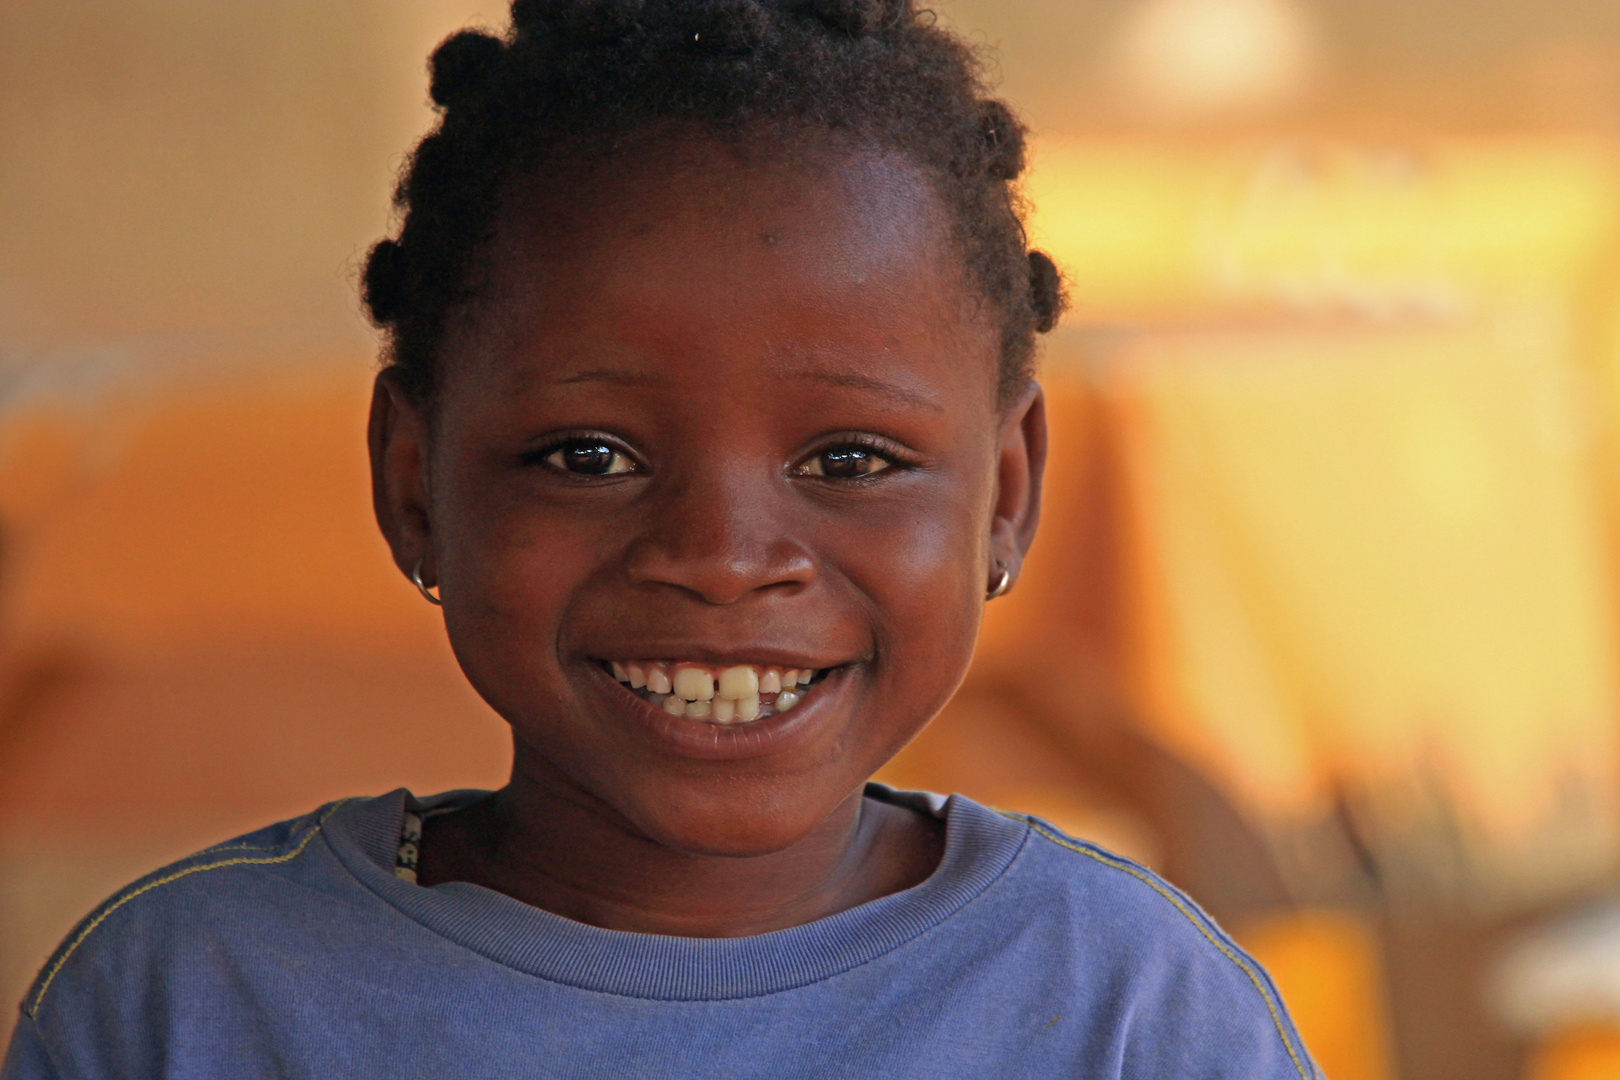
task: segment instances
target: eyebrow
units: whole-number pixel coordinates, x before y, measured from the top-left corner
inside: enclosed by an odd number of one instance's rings
[[[936,412],[946,411],[941,405],[932,399],[894,383],[856,372],[796,369],[783,372],[784,379],[805,379],[829,384],[842,388],[863,391]],[[664,380],[654,373],[612,368],[597,368],[575,373],[556,380],[558,385],[598,382],[626,385],[656,385]]]
[[[555,380],[558,385],[564,385],[591,382],[604,382],[628,385],[651,385],[662,381],[656,374],[619,369],[602,368],[583,371]]]
[[[942,413],[945,408],[931,398],[907,389],[900,385],[856,372],[808,370],[801,369],[784,373],[789,377],[803,378],[827,383],[844,388],[867,391],[891,399]]]

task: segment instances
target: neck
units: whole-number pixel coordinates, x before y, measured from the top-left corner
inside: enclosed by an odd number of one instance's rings
[[[512,783],[491,797],[461,811],[428,820],[417,880],[427,886],[458,880],[486,886],[524,902],[580,922],[609,929],[686,937],[734,937],[764,933],[806,923],[920,883],[937,865],[944,845],[939,824],[912,812],[851,793],[813,831],[786,849],[758,856],[712,856],[672,850],[640,834],[611,808],[552,774],[515,769]]]

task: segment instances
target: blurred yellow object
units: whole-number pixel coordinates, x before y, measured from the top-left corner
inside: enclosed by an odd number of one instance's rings
[[[1615,1080],[1620,1077],[1620,1028],[1606,1027],[1584,1027],[1569,1030],[1550,1037],[1529,1056],[1524,1075],[1527,1080]]]
[[[1085,359],[1100,404],[1086,419],[1110,447],[1084,456],[1118,475],[1113,550],[1124,553],[1107,654],[1132,676],[1129,703],[1157,739],[1207,773],[1295,855],[1316,849],[1294,832],[1348,810],[1393,890],[1482,909],[1520,908],[1584,887],[1620,865],[1620,779],[1613,717],[1620,714],[1620,645],[1603,485],[1608,448],[1592,346],[1604,337],[1591,305],[1616,252],[1620,157],[1600,139],[1530,134],[1360,146],[1321,140],[1227,143],[1144,139],[1049,142],[1038,147],[1029,189],[1038,211],[1031,231],[1068,272],[1080,322],[1119,328]],[[1054,590],[1069,602],[1096,589]],[[1302,884],[1319,870],[1294,866]]]
[[[1393,1076],[1375,940],[1369,930],[1357,919],[1335,912],[1309,911],[1268,919],[1237,935],[1239,941],[1270,973],[1316,1063],[1331,1080],[1388,1080]]]
[[[1030,235],[1058,259],[1079,302],[1073,319],[1096,323],[1234,312],[1341,313],[1364,316],[1445,315],[1527,292],[1569,295],[1599,274],[1615,240],[1620,192],[1620,157],[1606,141],[1580,137],[1522,136],[1434,140],[1425,145],[1354,145],[1318,139],[1220,145],[1148,140],[1050,141],[1037,146],[1028,190],[1035,208]]]
[[[1615,870],[1620,849],[1615,716],[1620,713],[1620,637],[1615,624],[1611,558],[1594,469],[1599,449],[1586,408],[1599,394],[1579,372],[1556,318],[1448,328],[1234,330],[1146,335],[1103,374],[1100,385],[1118,418],[1131,502],[1133,655],[1139,708],[1159,737],[1225,783],[1235,798],[1279,831],[1347,809],[1381,869],[1384,888],[1482,910],[1520,908],[1596,881]]]

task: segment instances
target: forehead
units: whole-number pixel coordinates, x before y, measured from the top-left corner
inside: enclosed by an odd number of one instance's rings
[[[957,382],[976,389],[994,384],[994,334],[966,277],[942,204],[922,171],[902,156],[856,147],[825,133],[764,137],[725,137],[668,131],[645,134],[559,170],[539,169],[510,188],[483,270],[481,296],[449,338],[479,338],[473,353],[479,367],[515,357],[530,359],[506,377],[528,377],[538,360],[556,377],[604,362],[683,366],[695,377],[753,361],[756,372],[780,363],[910,367],[905,378]]]

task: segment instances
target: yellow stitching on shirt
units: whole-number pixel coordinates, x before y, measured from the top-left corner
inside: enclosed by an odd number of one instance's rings
[[[1169,901],[1218,949],[1247,975],[1265,1002],[1281,1039],[1302,1080],[1312,1080],[1312,1074],[1308,1073],[1295,1052],[1279,1012],[1272,997],[1251,965],[1216,936],[1185,904],[1175,893],[1156,881],[1153,877],[1126,863],[1108,858],[1100,853],[1069,842],[1065,839],[1046,830],[1026,815],[1005,815],[1025,820],[1034,831],[1060,846],[1089,857],[1105,865],[1127,873],[1148,885]]]
[[[99,925],[125,904],[148,891],[195,873],[237,865],[266,865],[287,862],[299,856],[333,813],[353,798],[346,798],[335,803],[317,820],[292,851],[279,856],[262,858],[238,857],[204,865],[190,867],[146,884],[114,901],[81,931],[57,960],[45,977],[28,1012],[31,1018],[36,1018],[44,997],[55,977],[75,951]]]
[[[239,850],[268,851],[276,850],[279,845],[267,844],[235,844],[227,843],[204,849],[196,853],[196,857],[211,855],[224,851]]]

